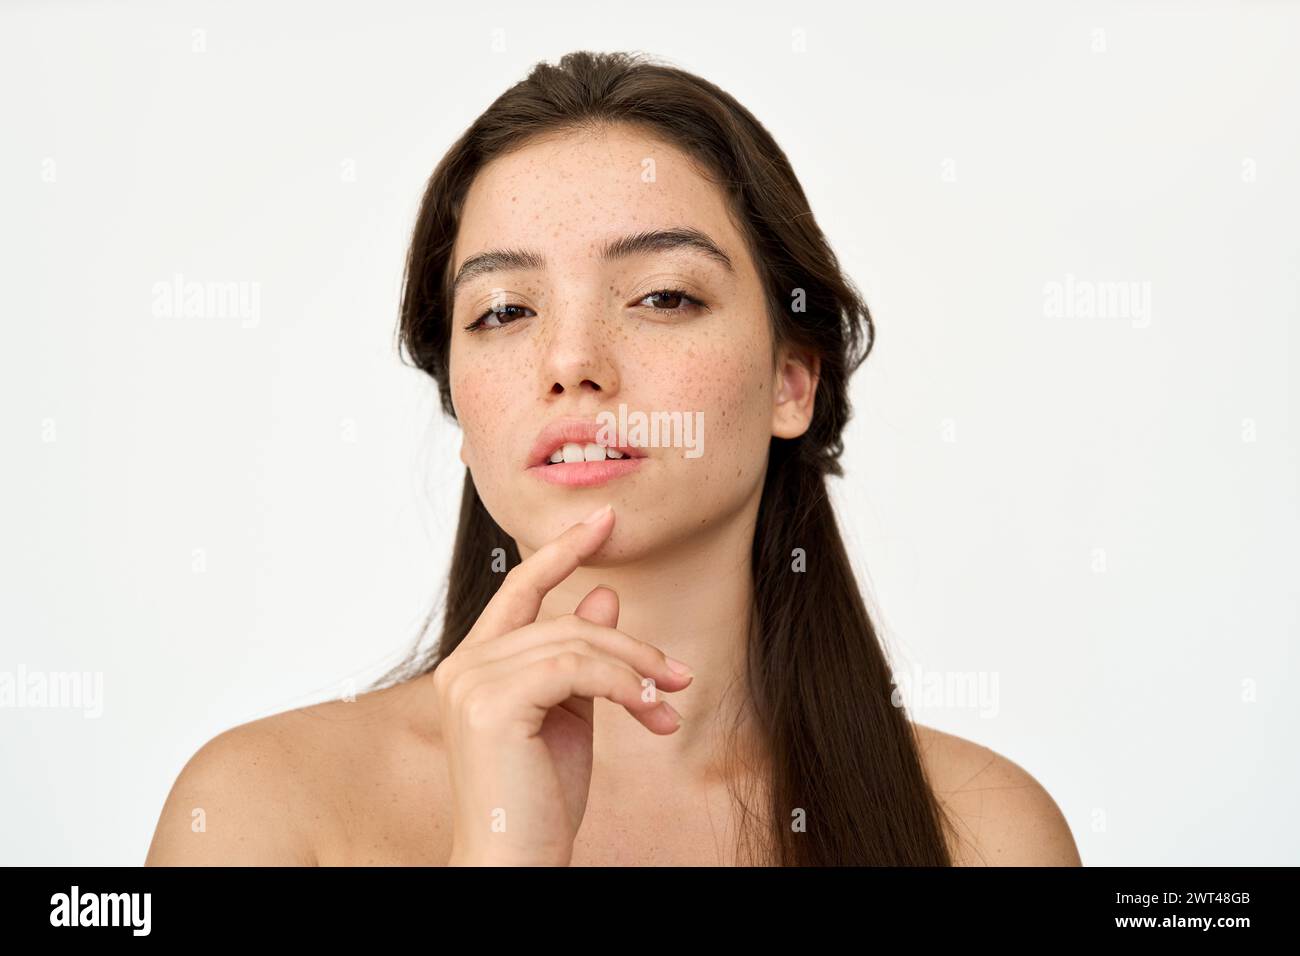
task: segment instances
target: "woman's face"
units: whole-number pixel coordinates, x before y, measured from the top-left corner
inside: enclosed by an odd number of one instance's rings
[[[467,260],[493,250],[531,255],[469,276],[454,290],[449,385],[463,436],[461,456],[489,513],[528,553],[609,500],[616,510],[616,526],[599,555],[605,564],[666,550],[757,503],[772,434],[793,437],[806,429],[816,377],[772,363],[772,341],[758,272],[726,211],[721,191],[697,172],[686,154],[630,126],[539,139],[483,168],[469,189],[453,254],[453,277]],[[638,413],[680,413],[676,419],[704,426],[688,448],[685,433],[661,434],[634,471],[593,487],[556,485],[527,470],[527,458],[544,426],[561,417],[595,420],[600,412],[618,413],[622,404],[632,422]],[[731,266],[695,245],[673,245],[602,257],[606,245],[626,237],[662,230],[691,230],[712,242]],[[473,333],[464,329],[494,308]],[[659,293],[679,289],[686,297]]]

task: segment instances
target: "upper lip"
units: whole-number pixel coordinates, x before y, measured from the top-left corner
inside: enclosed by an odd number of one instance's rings
[[[545,464],[555,450],[570,442],[582,444],[601,444],[621,452],[629,457],[640,458],[646,456],[644,451],[638,447],[602,443],[596,436],[605,426],[592,419],[569,418],[552,421],[543,428],[530,450],[526,468]],[[616,429],[610,429],[614,434],[609,435],[613,439],[617,439]]]

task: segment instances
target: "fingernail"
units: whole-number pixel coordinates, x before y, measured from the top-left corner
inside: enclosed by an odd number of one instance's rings
[[[673,717],[679,726],[683,721],[681,714],[677,711],[666,701],[661,701],[661,707]]]
[[[693,671],[684,663],[670,657],[666,657],[666,662],[669,668],[676,673],[683,676],[694,677]]]
[[[608,512],[613,504],[606,504],[584,519],[582,523],[587,524],[594,524]]]

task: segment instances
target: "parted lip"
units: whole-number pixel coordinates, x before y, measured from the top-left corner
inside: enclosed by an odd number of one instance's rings
[[[592,419],[574,418],[563,418],[548,423],[539,434],[530,451],[525,467],[529,468],[546,464],[554,451],[569,442],[600,444],[611,447],[629,457],[636,458],[646,457],[645,451],[641,448],[601,442],[597,437],[604,426],[599,422]],[[611,434],[609,438],[616,439],[618,434]]]

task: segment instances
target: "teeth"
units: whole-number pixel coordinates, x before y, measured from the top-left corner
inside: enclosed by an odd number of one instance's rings
[[[580,444],[575,442],[570,442],[555,450],[549,458],[550,463],[576,463],[586,461],[600,461],[606,458],[615,459],[626,457],[624,454],[614,449],[610,449],[595,443]]]

